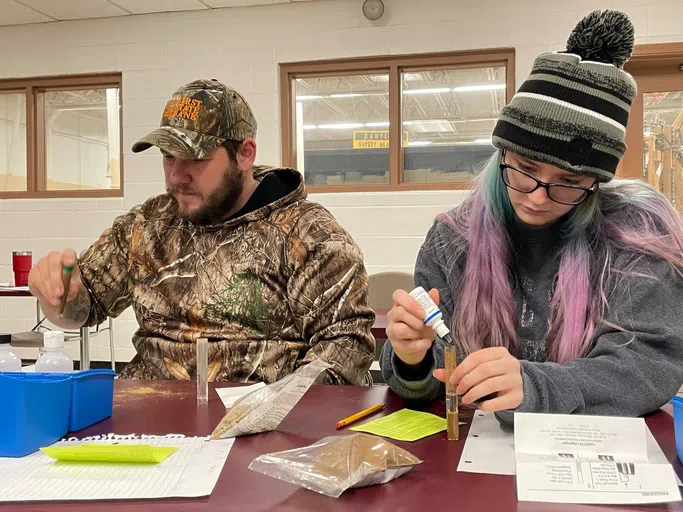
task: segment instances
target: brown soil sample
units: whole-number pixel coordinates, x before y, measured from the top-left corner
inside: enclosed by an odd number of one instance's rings
[[[211,434],[211,439],[220,439],[222,435],[226,433],[252,412],[259,405],[249,405],[237,404],[229,410]]]
[[[320,447],[319,455],[312,469],[325,477],[337,478],[343,481],[350,478],[357,479],[378,472],[383,472],[389,469],[419,464],[420,460],[410,453],[376,436],[365,434],[355,434],[346,436],[340,436]]]

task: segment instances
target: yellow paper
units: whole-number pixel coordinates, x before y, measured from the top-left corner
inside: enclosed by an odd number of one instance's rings
[[[432,435],[447,429],[446,419],[429,413],[416,411],[408,409],[403,409],[389,415],[357,426],[351,427],[351,430],[369,433],[402,441],[415,441]],[[460,425],[465,424],[460,421]]]
[[[59,461],[82,462],[131,463],[158,463],[164,460],[178,449],[177,447],[162,447],[146,445],[116,444],[111,445],[97,444],[85,444],[81,445],[44,447],[40,449],[48,456]]]

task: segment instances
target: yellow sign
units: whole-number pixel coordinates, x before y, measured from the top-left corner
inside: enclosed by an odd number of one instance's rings
[[[375,131],[353,131],[353,149],[389,149],[389,131],[377,130]],[[403,147],[406,147],[408,143],[408,131],[403,131]]]

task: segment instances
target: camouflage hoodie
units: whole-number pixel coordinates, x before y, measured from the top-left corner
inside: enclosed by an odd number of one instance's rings
[[[108,316],[115,317],[132,304],[140,327],[132,338],[137,354],[120,375],[124,378],[189,380],[195,377],[195,341],[203,336],[209,339],[209,379],[239,382],[275,382],[318,357],[334,366],[325,376],[325,384],[368,384],[368,370],[374,356],[374,339],[369,332],[375,316],[367,304],[367,277],[360,249],[324,207],[307,200],[302,176],[292,169],[256,169],[255,178],[260,179],[268,172],[277,172],[292,187],[290,193],[259,209],[212,226],[199,226],[179,217],[176,199],[167,194],[152,198],[118,218],[78,260],[83,281],[90,294],[92,305],[87,325],[102,323]]]

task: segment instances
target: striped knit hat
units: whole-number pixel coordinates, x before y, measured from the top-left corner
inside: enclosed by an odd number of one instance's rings
[[[620,12],[608,10],[593,12],[580,21],[569,38],[566,52],[543,53],[536,58],[530,76],[521,86],[508,106],[504,107],[492,135],[493,145],[530,159],[550,164],[573,173],[594,176],[601,182],[608,182],[614,177],[617,166],[626,149],[625,134],[630,108],[636,94],[636,84],[631,75],[621,69],[632,54],[634,42],[634,28],[628,17]]]

